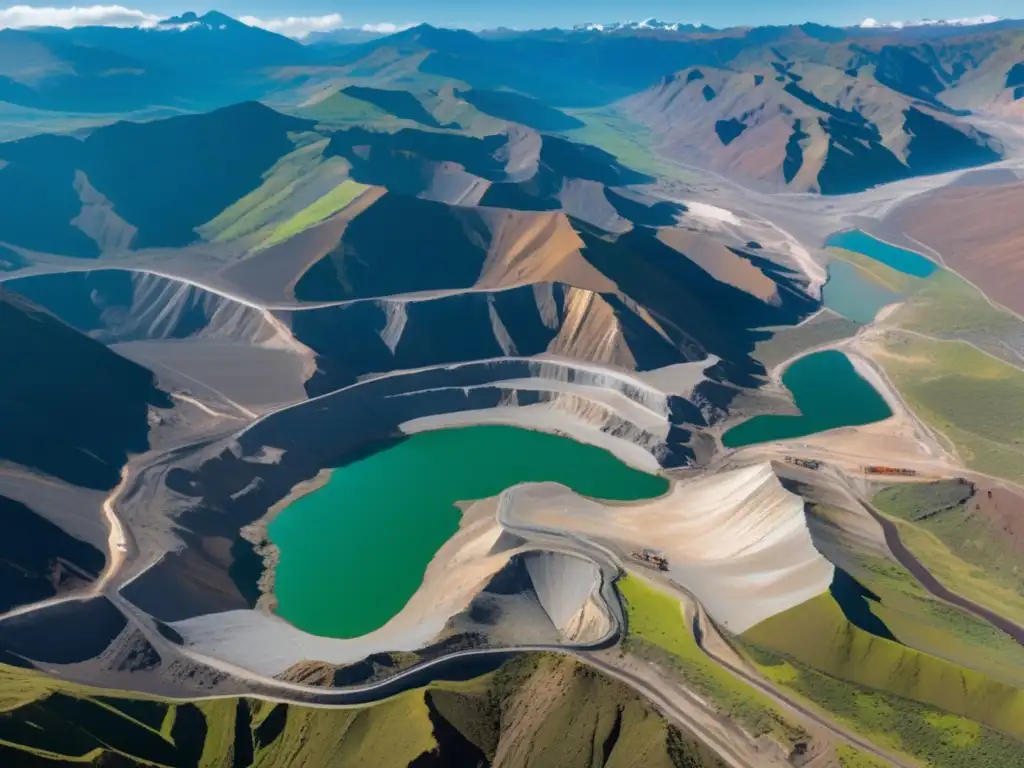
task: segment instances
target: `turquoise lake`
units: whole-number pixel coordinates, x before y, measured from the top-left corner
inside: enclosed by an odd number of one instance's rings
[[[892,268],[909,275],[922,278],[930,276],[938,267],[936,263],[918,253],[886,243],[858,229],[853,229],[830,235],[825,242],[826,246],[844,249],[858,253],[885,264]]]
[[[886,402],[870,383],[858,374],[845,354],[835,350],[828,350],[803,357],[787,367],[781,381],[792,394],[801,415],[760,415],[740,424],[725,433],[721,441],[729,449],[758,443],[796,438],[844,426],[856,426],[880,421],[893,415]]]
[[[608,500],[625,501],[657,497],[668,491],[667,479],[632,468],[607,451],[566,437],[508,426],[489,425],[438,430],[418,434],[387,445],[376,452],[333,470],[326,485],[296,500],[281,511],[269,525],[270,538],[280,550],[274,589],[278,614],[302,630],[318,635],[342,638],[358,637],[381,627],[403,608],[421,583],[427,566],[440,547],[458,530],[461,514],[454,502],[491,497],[520,482],[559,481],[582,495]]]
[[[884,288],[868,278],[861,270],[848,262],[837,259],[828,264],[828,279],[822,290],[822,301],[825,306],[852,321],[863,324],[871,322],[883,307],[900,300],[901,294]]]

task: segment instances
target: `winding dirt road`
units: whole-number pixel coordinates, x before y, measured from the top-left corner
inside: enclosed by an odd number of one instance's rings
[[[982,606],[952,591],[942,584],[906,546],[901,540],[897,525],[871,504],[860,497],[853,489],[849,488],[864,508],[882,528],[887,546],[897,560],[921,585],[924,589],[937,598],[972,613],[1011,637],[1020,645],[1024,647],[1024,628],[989,609]]]
[[[800,718],[812,722],[829,732],[840,741],[848,743],[865,752],[893,765],[903,768],[919,768],[917,763],[908,761],[896,754],[885,751],[866,739],[825,716],[818,710],[804,703],[772,685],[763,678],[745,669],[712,650],[706,638],[713,632],[722,644],[728,644],[702,611],[698,611],[692,620],[691,627],[699,648],[712,660],[745,683],[771,698],[779,706]]]

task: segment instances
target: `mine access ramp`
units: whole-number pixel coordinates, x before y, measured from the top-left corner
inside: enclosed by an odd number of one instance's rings
[[[634,551],[630,553],[632,557],[642,563],[650,566],[656,568],[661,571],[668,571],[668,561],[662,554],[650,549],[641,549],[643,550]]]

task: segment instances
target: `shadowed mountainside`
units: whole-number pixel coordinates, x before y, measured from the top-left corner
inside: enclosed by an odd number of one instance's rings
[[[115,486],[128,455],[147,449],[150,408],[168,408],[171,404],[167,395],[156,387],[153,375],[5,289],[0,289],[0,358],[10,362],[8,371],[0,380],[0,457],[82,487],[103,489]]]
[[[73,590],[94,580],[105,565],[105,555],[91,545],[73,537],[23,504],[0,495],[0,510],[5,526],[5,533],[0,545],[0,614],[18,606],[38,601]]]
[[[95,131],[83,140],[65,136],[39,136],[0,145],[0,158],[7,163],[0,173],[0,196],[9,201],[0,212],[0,241],[34,250],[73,256],[96,257],[101,249],[75,221],[83,209],[83,201],[76,189],[76,172],[84,173],[89,185],[116,211],[117,216],[138,230],[130,241],[134,248],[183,246],[199,238],[194,229],[261,184],[262,174],[294,147],[287,133],[313,126],[311,122],[285,116],[252,101],[211,112],[143,123],[121,122]]]
[[[596,748],[606,764],[632,768],[721,768],[725,765],[711,751],[673,725],[629,688],[571,660],[529,654],[471,673],[468,681],[452,683],[441,680],[370,707],[327,709],[230,697],[200,702],[132,699],[122,692],[79,686],[51,694],[38,672],[0,667],[0,691],[19,691],[19,703],[4,717],[0,757],[15,765],[44,765],[36,753],[40,748],[66,762],[92,755],[101,762],[113,759],[123,766],[200,764],[200,758],[218,765],[243,765],[256,754],[266,765],[286,765],[298,761],[313,765],[374,765],[425,768],[464,766],[526,768],[540,764],[579,768],[593,765],[592,754]]]

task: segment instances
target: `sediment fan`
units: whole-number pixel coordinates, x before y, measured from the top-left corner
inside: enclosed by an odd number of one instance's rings
[[[981,764],[1021,762],[1024,617],[1018,576],[1020,327],[1014,304],[1014,225],[985,216],[1016,201],[1020,138],[1011,123],[1021,85],[1017,26],[899,31],[790,27],[724,30],[651,22],[567,31],[469,33],[422,26],[357,42],[302,44],[214,13],[181,15],[148,29],[80,28],[0,31],[0,323],[0,507],[7,521],[0,550],[0,755],[19,765],[63,760],[144,764],[532,765],[596,762],[609,765]],[[284,519],[314,541],[301,589],[284,588],[296,553],[279,533]],[[362,623],[305,625],[295,595],[336,616],[387,606]],[[421,456],[457,427],[463,454]],[[456,485],[461,473],[479,481],[501,464],[501,482]],[[450,517],[422,520],[433,503]]]

